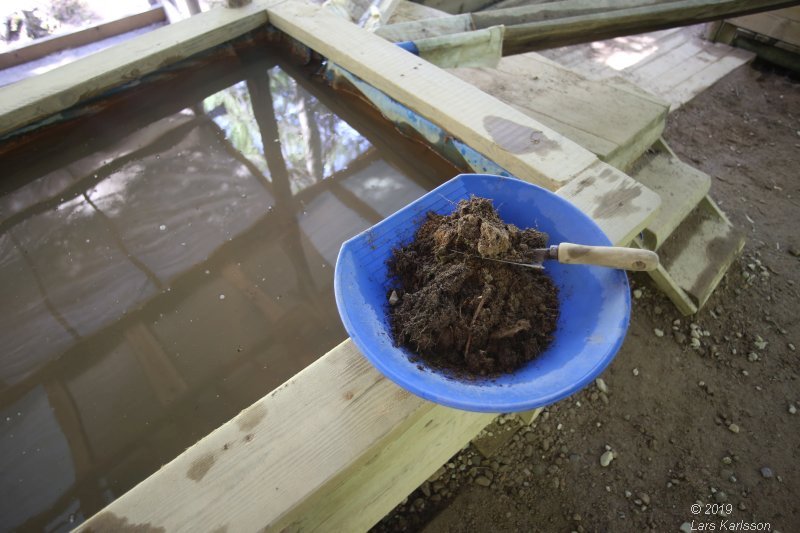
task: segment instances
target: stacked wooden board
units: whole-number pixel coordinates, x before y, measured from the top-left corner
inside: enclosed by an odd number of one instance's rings
[[[800,73],[800,7],[790,7],[784,9],[728,19],[714,23],[709,29],[708,37],[722,43],[730,44],[757,53],[760,57]]]

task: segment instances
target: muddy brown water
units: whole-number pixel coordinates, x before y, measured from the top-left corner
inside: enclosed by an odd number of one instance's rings
[[[459,172],[426,148],[401,136],[354,98],[331,89],[261,47],[256,54],[233,49],[92,105],[69,121],[0,147],[4,169],[0,212],[0,530],[68,530],[81,522],[346,338],[333,297],[333,270],[340,243]]]

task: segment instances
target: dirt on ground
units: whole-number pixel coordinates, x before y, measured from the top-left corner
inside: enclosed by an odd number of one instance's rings
[[[765,531],[800,532],[800,382],[798,378],[800,255],[800,96],[797,82],[759,63],[736,70],[669,117],[665,139],[682,159],[712,176],[711,194],[735,225],[747,232],[746,246],[704,308],[694,316],[683,317],[645,275],[632,275],[632,321],[624,346],[598,383],[546,409],[536,421],[516,432],[514,438],[487,459],[470,444],[375,527],[376,531],[470,532],[475,531],[641,531],[742,530],[747,523]]]
[[[546,247],[548,236],[534,229],[522,230],[501,220],[489,199],[474,197],[459,202],[452,213],[445,216],[430,212],[411,243],[394,251],[389,266],[391,275],[399,284],[388,296],[391,322],[396,344],[408,348],[429,366],[447,370],[464,377],[491,376],[514,371],[537,356],[550,344],[558,317],[557,289],[545,271],[500,262],[532,263],[534,259],[534,250]]]

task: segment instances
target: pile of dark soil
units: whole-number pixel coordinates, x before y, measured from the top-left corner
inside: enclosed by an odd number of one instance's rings
[[[503,222],[488,199],[474,197],[460,202],[452,214],[445,216],[430,213],[410,245],[394,251],[389,268],[398,285],[390,294],[390,316],[395,342],[410,349],[431,367],[449,370],[460,376],[489,376],[512,372],[541,353],[551,341],[559,314],[557,289],[546,272],[484,259],[489,258],[518,262],[532,262],[532,249],[546,247],[548,235],[533,229],[523,230]]]

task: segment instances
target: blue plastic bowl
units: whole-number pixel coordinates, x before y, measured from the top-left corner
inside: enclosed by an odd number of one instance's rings
[[[499,413],[522,411],[551,404],[572,394],[590,383],[612,361],[626,334],[630,313],[630,299],[627,278],[623,271],[595,266],[562,265],[549,260],[545,267],[559,289],[560,315],[552,344],[540,356],[512,374],[494,378],[466,380],[449,376],[444,372],[427,368],[420,370],[417,363],[411,362],[409,350],[394,346],[387,314],[389,282],[387,263],[393,249],[409,243],[429,211],[447,215],[454,210],[454,203],[475,196],[490,198],[504,221],[524,229],[532,227],[550,234],[550,244],[566,242],[594,245],[610,245],[608,238],[594,222],[569,202],[544,189],[516,179],[488,175],[464,174],[454,178],[343,244],[336,263],[334,287],[338,309],[345,328],[355,344],[379,371],[400,386],[425,399],[451,407],[472,411]]]

